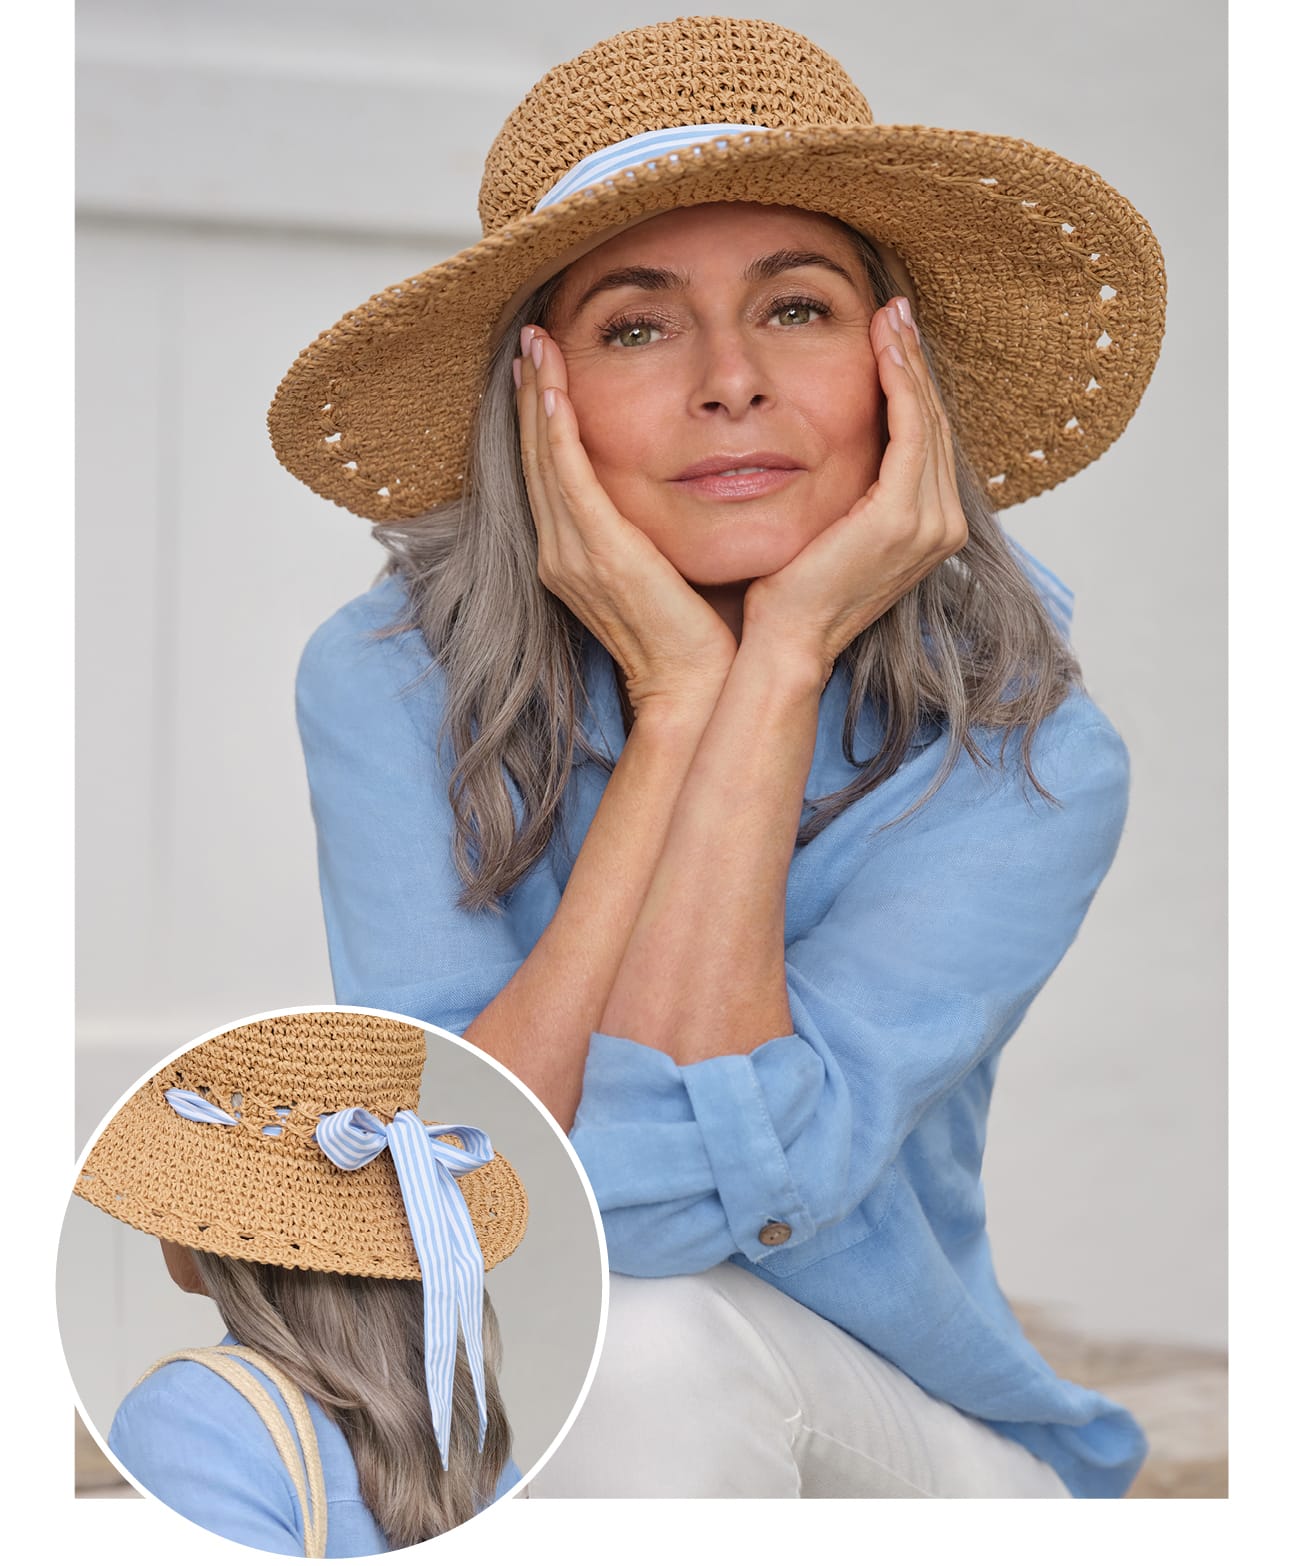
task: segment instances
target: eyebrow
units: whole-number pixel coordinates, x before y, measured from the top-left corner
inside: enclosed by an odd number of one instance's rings
[[[573,307],[572,314],[576,317],[595,295],[603,291],[632,287],[648,291],[666,291],[686,287],[690,279],[682,274],[666,269],[643,266],[629,266],[611,270],[597,278],[585,291]],[[857,286],[854,278],[844,266],[821,252],[790,249],[784,249],[756,259],[747,266],[743,274],[745,281],[768,281],[787,271],[810,266],[819,266],[838,274],[853,286]]]

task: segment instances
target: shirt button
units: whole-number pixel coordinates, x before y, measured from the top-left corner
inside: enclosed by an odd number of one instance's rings
[[[759,1232],[758,1238],[764,1246],[776,1246],[784,1243],[790,1238],[792,1231],[790,1225],[777,1221],[769,1221]]]

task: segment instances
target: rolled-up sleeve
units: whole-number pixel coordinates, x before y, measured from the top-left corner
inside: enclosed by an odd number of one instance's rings
[[[940,795],[909,821],[881,832],[819,921],[788,946],[786,969],[794,1032],[742,1054],[726,1054],[679,1067],[668,1053],[629,1039],[593,1034],[573,1139],[602,1208],[613,1269],[642,1276],[700,1271],[737,1254],[756,1262],[771,1254],[775,1224],[784,1247],[800,1245],[881,1194],[903,1143],[925,1115],[1007,1040],[1071,944],[1118,847],[1128,800],[1128,757],[1116,731],[1091,707],[1092,723],[1066,722],[1033,761],[1037,776],[1059,803],[1041,799],[1019,773],[1012,745],[1007,774],[968,775],[960,787]]]

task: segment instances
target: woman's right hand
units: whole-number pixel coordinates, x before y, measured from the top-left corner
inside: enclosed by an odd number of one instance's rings
[[[727,624],[642,532],[619,513],[597,479],[582,444],[574,409],[568,398],[566,366],[559,345],[535,325],[522,331],[522,357],[516,360],[518,414],[523,470],[538,537],[538,573],[540,579],[602,643],[622,669],[632,710],[639,715],[647,705],[672,708],[718,697],[738,646]]]

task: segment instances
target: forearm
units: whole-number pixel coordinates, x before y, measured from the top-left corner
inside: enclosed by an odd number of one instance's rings
[[[504,1064],[531,1087],[567,1132],[581,1096],[589,1036],[596,1028],[662,850],[676,800],[710,716],[715,693],[703,693],[692,701],[640,712],[609,781],[574,864],[557,912],[514,977],[466,1029],[465,1036]]]
[[[787,880],[815,743],[822,672],[812,661],[784,653],[777,642],[743,640],[677,798],[665,841],[601,1014],[599,1031],[665,1050],[681,1065],[725,1053],[745,1053],[793,1030],[786,985],[784,936]]]

